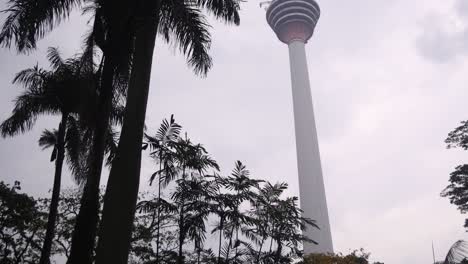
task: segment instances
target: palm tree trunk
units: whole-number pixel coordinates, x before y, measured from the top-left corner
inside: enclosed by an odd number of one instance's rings
[[[58,213],[58,207],[60,196],[60,192],[62,171],[64,156],[64,145],[66,125],[68,113],[63,113],[62,116],[58,131],[57,146],[57,156],[55,162],[55,172],[54,179],[51,202],[50,205],[47,225],[45,237],[41,253],[39,264],[49,264],[52,245],[54,237],[55,231],[56,222]]]
[[[136,32],[134,59],[128,94],[123,127],[116,156],[113,161],[109,177],[105,196],[100,237],[97,249],[97,264],[111,263],[116,264],[127,264],[133,224],[138,193],[141,162],[141,152],[143,132],[149,88],[151,70],[158,20],[155,16],[158,12],[159,1],[145,1],[145,6],[141,9],[144,13],[142,19],[143,25],[137,25]]]
[[[90,169],[80,202],[80,209],[73,233],[70,254],[67,264],[91,264],[93,261],[93,255],[99,218],[99,209],[100,205],[99,196],[100,191],[99,188],[105,151],[105,143],[108,127],[110,114],[112,107],[112,100],[114,73],[114,64],[111,56],[107,56],[104,63],[102,87],[97,110],[97,114],[89,165]]]

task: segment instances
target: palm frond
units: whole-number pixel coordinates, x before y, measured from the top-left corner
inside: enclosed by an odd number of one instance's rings
[[[457,264],[468,258],[468,244],[466,241],[460,240],[458,241],[452,245],[445,259],[444,264]]]
[[[39,140],[39,146],[41,146],[43,150],[47,149],[52,147],[53,149],[51,154],[50,161],[52,162],[56,159],[57,155],[57,146],[56,146],[58,138],[58,131],[56,130],[51,131],[47,129],[43,131]]]
[[[49,47],[47,53],[47,58],[49,62],[51,67],[53,70],[57,70],[61,68],[65,67],[66,64],[64,60],[63,60],[59,51],[58,48],[54,47]]]
[[[158,139],[163,144],[167,144],[165,143],[171,141],[175,141],[178,139],[182,127],[177,123],[176,123],[173,115],[172,114],[169,121],[166,119],[163,120],[161,125],[156,134],[156,139]]]
[[[89,143],[89,139],[84,136],[86,132],[80,127],[79,122],[75,117],[69,116],[67,123],[67,129],[65,139],[65,145],[67,161],[69,167],[72,173],[74,181],[79,185],[85,184],[87,177],[87,173],[88,169],[87,165],[87,159],[90,152]]]
[[[105,151],[107,154],[107,158],[106,165],[109,166],[111,165],[114,158],[117,153],[119,133],[116,131],[111,127],[110,126],[107,130],[106,142],[105,143]]]
[[[114,104],[113,108],[110,115],[110,124],[114,126],[121,126],[123,123],[125,111],[125,106],[124,106],[121,104]]]
[[[37,65],[32,68],[30,68],[23,70],[16,74],[12,82],[14,84],[19,84],[26,88],[27,89],[31,89],[38,90],[45,86],[44,85],[50,78],[52,74],[52,72],[39,68],[38,65]]]
[[[93,73],[97,70],[95,70],[96,66],[95,60],[98,56],[95,47],[96,47],[95,42],[95,35],[96,33],[91,29],[89,29],[85,34],[85,35],[82,46],[83,46],[83,50],[79,57],[79,68],[78,72],[83,73]]]
[[[35,89],[33,90],[27,90],[15,100],[15,106],[10,117],[3,122],[0,126],[1,134],[3,137],[16,135],[20,133],[23,133],[31,129],[34,125],[39,114],[55,114],[60,113],[60,108],[56,102],[56,98],[41,90]]]
[[[36,48],[37,41],[42,38],[63,20],[68,18],[73,9],[81,5],[82,0],[37,0],[33,1],[29,0],[8,0],[7,7],[3,12],[8,14],[6,19],[0,32],[0,45],[9,48],[14,43],[18,51],[22,52]]]
[[[227,23],[232,23],[236,25],[240,25],[240,19],[239,14],[240,6],[238,0],[194,0],[197,5],[205,9],[211,13],[217,18]]]
[[[236,161],[234,171],[233,169],[232,176],[239,178],[244,177],[248,177],[250,174],[249,170],[246,167],[241,161]]]
[[[39,140],[39,146],[44,150],[48,148],[55,147],[57,143],[57,141],[58,131],[55,129],[51,131],[52,130],[45,129],[42,133]]]
[[[160,33],[166,41],[175,45],[186,56],[188,65],[193,68],[195,73],[200,75],[205,76],[212,65],[212,59],[208,53],[211,43],[211,36],[208,30],[210,27],[201,11],[192,3],[186,1],[172,0],[162,1],[160,15],[160,19],[158,29]]]

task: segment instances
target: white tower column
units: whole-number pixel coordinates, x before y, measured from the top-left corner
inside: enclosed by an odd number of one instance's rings
[[[306,254],[313,253],[332,253],[333,249],[326,197],[321,165],[320,155],[315,122],[308,70],[305,48],[305,43],[300,40],[294,40],[288,44],[290,60],[291,79],[293,100],[295,127],[298,171],[301,209],[304,211],[304,216],[316,220],[320,230],[313,228],[309,228],[305,234],[310,238],[319,243],[318,245],[309,244],[304,246],[304,250]]]
[[[320,229],[310,227],[304,234],[319,244],[304,243],[304,254],[317,253],[333,253],[333,248],[325,190],[321,166],[320,156],[310,86],[305,48],[305,44],[312,36],[320,16],[320,9],[315,0],[272,0],[266,14],[267,21],[281,42],[288,44],[290,59],[291,78],[295,124],[298,172],[300,191],[300,203],[305,216],[316,221]]]

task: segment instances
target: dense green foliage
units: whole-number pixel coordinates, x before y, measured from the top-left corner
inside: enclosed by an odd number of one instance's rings
[[[356,250],[347,255],[339,254],[330,254],[326,255],[322,254],[317,254],[309,255],[305,257],[303,262],[300,263],[305,264],[372,264],[369,261],[370,254],[362,249],[358,251]],[[384,263],[378,262],[373,262],[373,264],[382,264]]]
[[[186,136],[180,138],[181,126],[172,118],[164,121],[155,136],[146,135],[145,149],[149,149],[157,169],[150,179],[150,185],[157,181],[157,198],[140,201],[137,207],[138,212],[152,214],[154,218],[155,243],[150,255],[144,254],[145,258],[161,261],[175,258],[177,263],[289,263],[301,255],[300,250],[301,241],[309,239],[301,236],[301,229],[315,226],[314,221],[302,217],[297,201],[297,197],[282,197],[287,185],[283,183],[273,184],[251,178],[246,166],[239,161],[235,162],[235,167],[230,175],[224,176],[219,173],[219,168],[216,162],[202,145],[194,143]],[[159,235],[168,231],[174,236],[176,248],[169,250]],[[217,241],[213,247],[204,245],[208,238],[212,241]],[[167,249],[160,250],[160,244]]]

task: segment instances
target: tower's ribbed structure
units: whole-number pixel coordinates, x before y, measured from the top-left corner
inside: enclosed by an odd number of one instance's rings
[[[324,184],[313,108],[305,49],[305,45],[312,36],[317,22],[320,16],[320,8],[314,0],[273,0],[266,13],[268,23],[282,42],[288,45],[289,50],[292,88],[296,137],[297,159],[301,207],[306,217],[316,220],[320,229],[310,228],[305,233],[308,237],[316,241],[318,246],[307,242],[304,246],[304,253],[333,253],[333,247]]]

